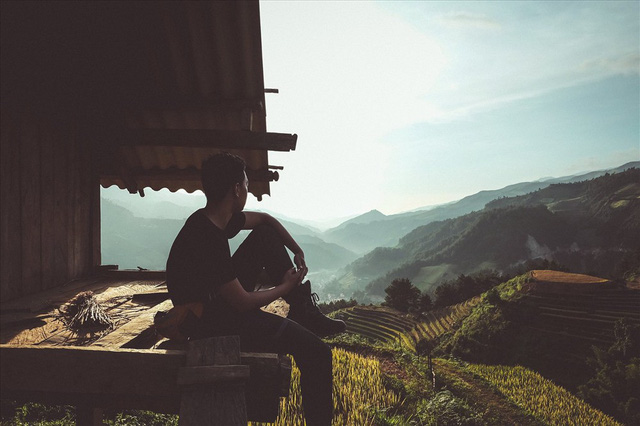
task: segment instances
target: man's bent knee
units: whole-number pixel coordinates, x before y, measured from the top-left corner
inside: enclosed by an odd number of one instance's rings
[[[253,236],[256,238],[273,241],[282,242],[282,239],[276,230],[276,229],[268,225],[259,225],[254,228],[249,235],[250,237]]]

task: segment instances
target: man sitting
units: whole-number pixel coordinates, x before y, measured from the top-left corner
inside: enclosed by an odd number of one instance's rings
[[[308,271],[303,251],[279,221],[266,213],[243,212],[248,194],[248,183],[244,160],[237,156],[226,153],[212,156],[202,164],[202,184],[207,200],[207,205],[190,216],[173,243],[167,263],[167,287],[174,306],[200,302],[204,308],[200,317],[193,316],[184,325],[183,331],[191,338],[227,335],[240,335],[242,351],[287,353],[293,356],[301,373],[302,401],[307,425],[330,425],[332,416],[332,359],[330,347],[319,338],[342,332],[346,329],[344,322],[326,317],[319,310],[312,295],[309,281],[302,283]],[[259,310],[282,296],[290,305],[289,316],[285,318]],[[253,230],[231,257],[228,241],[242,229]],[[266,276],[271,287],[265,290],[254,291],[261,276]],[[287,252],[287,248],[294,254],[293,264]]]

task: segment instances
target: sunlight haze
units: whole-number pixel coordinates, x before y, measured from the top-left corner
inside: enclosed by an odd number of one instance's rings
[[[292,217],[319,219],[353,215],[376,209],[386,214],[452,201],[484,189],[494,189],[518,182],[612,167],[640,159],[639,132],[639,7],[637,2],[302,2],[262,1],[261,8],[265,86],[279,89],[280,94],[266,94],[268,131],[298,133],[297,150],[289,153],[270,153],[270,163],[286,167],[271,187],[272,195],[259,202],[252,198],[247,206],[280,212]]]

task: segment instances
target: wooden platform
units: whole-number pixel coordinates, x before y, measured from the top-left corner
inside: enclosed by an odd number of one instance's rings
[[[61,346],[97,346],[105,348],[123,348],[152,349],[164,340],[152,330],[153,316],[157,311],[170,309],[172,305],[169,299],[164,278],[164,272],[111,271],[89,279],[74,281],[52,290],[9,302],[0,304],[0,343],[18,346],[34,345]],[[114,321],[115,327],[111,330],[99,330],[83,333],[76,333],[68,329],[60,318],[60,308],[82,291],[92,291],[100,304]]]
[[[178,371],[185,365],[186,344],[170,342],[157,334],[153,326],[153,318],[157,311],[171,309],[163,273],[110,271],[94,278],[69,283],[56,289],[22,299],[0,304],[1,366],[2,392],[17,400],[76,405],[89,413],[97,424],[101,424],[100,410],[105,408],[142,409],[168,413],[178,413],[183,390],[178,379]],[[239,353],[243,368],[251,371],[244,392],[249,419],[256,421],[273,422],[278,414],[279,398],[288,395],[291,367],[290,358],[268,353]],[[92,291],[99,303],[116,324],[110,329],[79,333],[70,330],[60,318],[60,309],[77,295],[85,291]]]

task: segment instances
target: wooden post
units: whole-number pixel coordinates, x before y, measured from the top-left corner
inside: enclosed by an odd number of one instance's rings
[[[103,423],[103,410],[99,408],[95,408],[86,406],[77,406],[76,409],[76,426],[101,426]]]
[[[432,357],[431,353],[429,353],[428,356],[428,367],[431,375],[432,383],[432,389],[435,390],[436,388],[436,376],[435,372],[433,368]]]
[[[180,410],[179,426],[238,425],[246,426],[248,421],[244,391],[244,382],[249,378],[249,366],[241,365],[240,350],[240,340],[238,336],[223,336],[210,338],[189,342],[186,364],[178,373],[178,382],[183,388]]]

